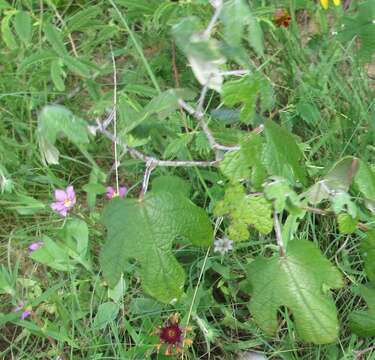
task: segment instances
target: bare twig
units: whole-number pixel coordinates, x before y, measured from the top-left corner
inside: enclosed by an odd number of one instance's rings
[[[156,167],[156,163],[152,160],[151,160],[146,163],[146,168],[142,184],[142,188],[141,192],[139,196],[140,199],[143,199],[145,194],[147,191],[150,177],[151,173],[155,168]]]
[[[117,195],[119,192],[119,180],[118,167],[119,165],[117,149],[117,73],[116,64],[113,51],[112,44],[110,41],[110,46],[112,62],[113,66],[113,82],[114,80],[113,88],[114,86],[113,93],[113,111],[112,109],[113,123],[114,123],[113,127],[114,143],[113,142],[114,150],[114,157],[115,163],[114,161],[115,166],[116,188]]]
[[[334,212],[321,209],[307,206],[308,207],[303,207],[303,209],[309,212],[317,214],[324,216],[331,216],[335,215]],[[366,224],[359,222],[358,221],[357,226],[358,228],[365,232],[369,231],[369,227]]]
[[[365,349],[358,351],[354,351],[354,352],[356,359],[362,359],[360,358],[368,352],[375,350],[375,346],[370,346],[372,347],[369,347]]]
[[[207,39],[207,41],[210,37],[213,29],[221,13],[223,7],[223,3],[222,0],[216,0],[212,2],[212,4],[215,8],[215,11],[207,27],[203,32],[201,35],[202,39]]]
[[[208,126],[204,120],[204,115],[201,111],[199,112],[183,100],[179,99],[178,101],[180,106],[189,114],[195,117],[206,136],[212,149],[214,150],[218,150],[229,151],[239,150],[241,148],[238,146],[225,146],[218,143],[217,143]]]
[[[220,74],[224,76],[232,76],[230,75],[237,76],[241,76],[249,74],[251,72],[248,70],[228,70],[226,71],[221,71]]]
[[[279,250],[280,256],[284,257],[285,255],[285,248],[282,239],[282,234],[280,225],[277,213],[274,210],[274,224],[276,239],[277,244],[279,248]]]
[[[151,161],[157,166],[172,167],[196,167],[194,166],[203,167],[216,167],[219,163],[219,161],[180,161],[160,160],[154,157],[148,156],[122,142],[123,141],[119,138],[116,139],[118,145],[119,145],[133,157],[133,158],[141,160],[147,163]],[[113,134],[106,130],[107,129],[99,128],[97,130],[102,133],[113,142],[115,141]]]

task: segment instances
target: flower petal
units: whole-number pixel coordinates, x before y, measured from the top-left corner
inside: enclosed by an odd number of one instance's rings
[[[54,211],[58,212],[66,208],[64,204],[64,202],[55,202],[50,205],[50,206]]]
[[[20,320],[23,320],[29,316],[30,316],[31,312],[30,310],[26,310],[24,311],[23,311],[20,317]]]
[[[75,194],[74,189],[72,185],[71,185],[66,188],[66,190],[67,198],[74,204],[76,199],[75,198]]]
[[[107,199],[112,199],[114,197],[115,193],[115,191],[113,187],[112,186],[108,186],[110,187],[107,187],[107,191],[106,195]]]
[[[127,191],[127,188],[123,186],[119,188],[119,195],[120,197],[124,197]]]
[[[59,202],[64,202],[67,198],[67,194],[64,190],[60,189],[56,189],[54,195],[55,193],[55,200]]]
[[[28,249],[30,253],[37,250],[41,247],[42,247],[44,243],[42,241],[39,241],[35,242],[29,245]]]

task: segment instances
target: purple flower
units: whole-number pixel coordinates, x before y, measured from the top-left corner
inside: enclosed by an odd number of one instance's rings
[[[51,206],[52,209],[57,212],[63,217],[66,217],[67,214],[74,205],[76,203],[76,199],[74,190],[73,186],[68,186],[65,191],[61,189],[56,189],[55,192],[55,198],[56,202],[52,203]]]
[[[121,197],[122,198],[124,197],[127,191],[127,189],[125,186],[121,186],[119,189],[119,193],[117,193],[115,189],[111,186],[108,186],[110,187],[107,187],[107,191],[106,195],[107,199],[111,199],[117,196]]]
[[[20,320],[23,320],[29,316],[30,316],[31,312],[31,311],[27,309],[23,311],[20,317]]]
[[[24,320],[26,318],[31,315],[31,310],[28,306],[28,308],[25,308],[25,306],[24,302],[20,302],[18,306],[13,309],[13,312],[18,312],[22,310],[23,310],[20,316],[20,320]]]
[[[37,250],[43,246],[45,244],[41,241],[36,241],[38,242],[35,242],[29,245],[28,249],[30,253],[31,253],[36,250]]]

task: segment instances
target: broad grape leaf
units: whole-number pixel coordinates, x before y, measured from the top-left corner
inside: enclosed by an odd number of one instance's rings
[[[39,115],[38,120],[37,137],[38,135],[39,148],[42,154],[44,161],[48,164],[58,164],[59,152],[54,145],[59,134],[61,134],[66,136],[69,140],[78,145],[81,144],[85,144],[89,142],[88,135],[87,125],[85,121],[73,115],[71,111],[64,107],[59,105],[48,105],[43,108]]]
[[[334,342],[338,335],[339,326],[335,304],[327,290],[331,288],[336,289],[343,287],[343,281],[340,273],[321,253],[319,249],[311,242],[303,240],[289,241],[285,257],[277,256],[271,258],[259,257],[248,266],[246,289],[252,294],[249,309],[256,323],[268,334],[274,334],[278,327],[277,315],[279,307],[286,306],[292,313],[297,333],[302,340],[318,344],[323,344]]]
[[[273,175],[284,177],[291,183],[297,183],[306,184],[307,178],[306,169],[301,164],[303,158],[303,154],[294,138],[289,131],[275,123],[274,121],[269,120],[265,122],[265,131],[268,147],[267,145],[266,161],[269,172]]]
[[[228,228],[228,234],[230,239],[234,241],[241,241],[249,239],[249,233],[248,226],[251,225],[257,230],[263,234],[269,233],[273,229],[272,210],[270,203],[262,196],[248,196],[245,192],[244,187],[239,183],[228,188],[225,193],[224,199],[217,203],[215,210],[215,215],[220,216],[228,215],[231,221],[231,223]]]
[[[261,160],[263,149],[263,140],[261,136],[257,134],[253,134],[240,142],[240,149],[235,151],[227,152],[224,157],[219,166],[222,172],[230,181],[235,182],[250,178],[257,188],[260,186],[266,176],[266,172]]]
[[[223,87],[223,101],[225,105],[230,106],[241,104],[240,118],[241,122],[248,124],[253,123],[254,116],[258,98],[260,98],[262,107],[263,110],[272,106],[272,100],[270,100],[272,90],[269,85],[267,80],[258,73],[245,76],[240,79],[226,82]]]
[[[140,263],[140,276],[144,290],[161,302],[168,303],[182,296],[185,279],[185,271],[173,255],[172,244],[176,236],[182,236],[188,239],[195,246],[210,246],[213,240],[213,231],[208,217],[205,211],[195,205],[187,198],[178,193],[158,191],[147,193],[143,200],[114,198],[104,209],[102,220],[108,231],[106,243],[101,251],[100,260],[104,276],[109,285],[113,287],[118,283],[128,258],[135,258]]]
[[[366,302],[368,306],[368,310],[354,311],[349,315],[349,326],[353,332],[360,336],[367,337],[375,337],[375,283],[370,283],[366,285],[360,285],[359,289],[362,296]]]
[[[375,230],[371,230],[366,233],[366,238],[361,242],[360,249],[361,255],[363,259],[364,263],[365,271],[367,275],[367,276],[370,280],[375,282]]]
[[[191,187],[189,183],[177,176],[166,175],[164,176],[159,176],[152,181],[152,191],[157,192],[161,191],[163,192],[167,191],[167,192],[180,194],[183,196],[188,197],[191,191]]]
[[[358,9],[355,17],[344,17],[342,27],[338,34],[339,38],[343,41],[349,42],[355,37],[359,37],[361,45],[359,52],[359,56],[366,61],[370,61],[375,52],[375,29],[374,25],[375,13],[375,2],[372,0],[368,0],[358,5]]]

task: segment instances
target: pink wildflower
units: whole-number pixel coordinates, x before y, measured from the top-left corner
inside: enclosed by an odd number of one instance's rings
[[[117,193],[115,189],[111,186],[108,186],[110,187],[107,187],[107,191],[106,195],[107,199],[111,199],[117,196],[121,197],[122,198],[124,197],[127,191],[127,189],[125,186],[121,186],[119,189],[119,193]]]
[[[32,253],[32,252],[37,250],[43,246],[45,244],[41,241],[36,241],[38,242],[31,243],[28,248],[29,252]]]
[[[74,205],[76,203],[76,199],[74,190],[73,186],[68,186],[65,191],[61,189],[56,189],[55,192],[55,198],[56,202],[52,203],[51,206],[52,209],[57,212],[64,218]]]

